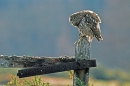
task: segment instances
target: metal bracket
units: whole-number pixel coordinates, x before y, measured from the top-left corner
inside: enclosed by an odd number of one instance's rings
[[[18,70],[17,76],[19,76],[19,78],[31,76],[38,75],[46,74],[51,73],[59,72],[63,71],[74,70],[83,69],[91,67],[96,67],[96,60],[95,59],[93,60],[83,60],[71,62],[61,63],[57,63],[53,64],[40,67],[32,68],[25,69],[21,70]]]

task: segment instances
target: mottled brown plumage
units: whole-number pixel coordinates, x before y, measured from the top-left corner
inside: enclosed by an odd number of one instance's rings
[[[81,37],[84,36],[88,37],[88,41],[91,42],[92,42],[94,35],[96,37],[98,41],[103,40],[102,36],[101,35],[100,24],[98,23],[101,23],[101,20],[97,14],[92,11],[88,10],[82,10],[84,11],[77,12],[73,14],[69,17],[69,22],[76,27],[77,27]]]

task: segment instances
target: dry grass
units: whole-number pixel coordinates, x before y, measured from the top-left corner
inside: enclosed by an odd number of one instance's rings
[[[42,81],[45,82],[49,82],[50,86],[67,86],[67,84],[71,85],[72,86],[72,80],[68,78],[62,78],[54,77],[46,76],[42,76]],[[28,79],[26,80],[31,81],[33,77],[29,77],[27,78],[23,78],[19,80],[26,79]]]

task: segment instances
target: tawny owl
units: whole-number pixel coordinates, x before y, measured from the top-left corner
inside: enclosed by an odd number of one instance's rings
[[[73,14],[69,17],[69,21],[73,26],[77,27],[81,37],[84,36],[86,36],[87,37],[89,42],[93,42],[92,41],[95,35],[95,37],[96,37],[98,41],[103,40],[102,36],[101,35],[100,24],[98,23],[101,23],[101,19],[99,17],[95,12],[88,10],[82,10],[84,11],[77,12]]]

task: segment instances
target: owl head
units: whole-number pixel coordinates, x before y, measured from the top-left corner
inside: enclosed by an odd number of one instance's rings
[[[82,14],[78,12],[73,14],[69,17],[69,21],[73,26],[77,27],[82,19],[83,18],[83,14]]]
[[[88,10],[82,10],[84,11],[77,12],[73,14],[69,17],[69,21],[73,26],[78,27],[78,26],[80,22],[83,18],[83,17],[87,15],[93,17],[97,22],[101,23],[101,20],[95,12]]]

